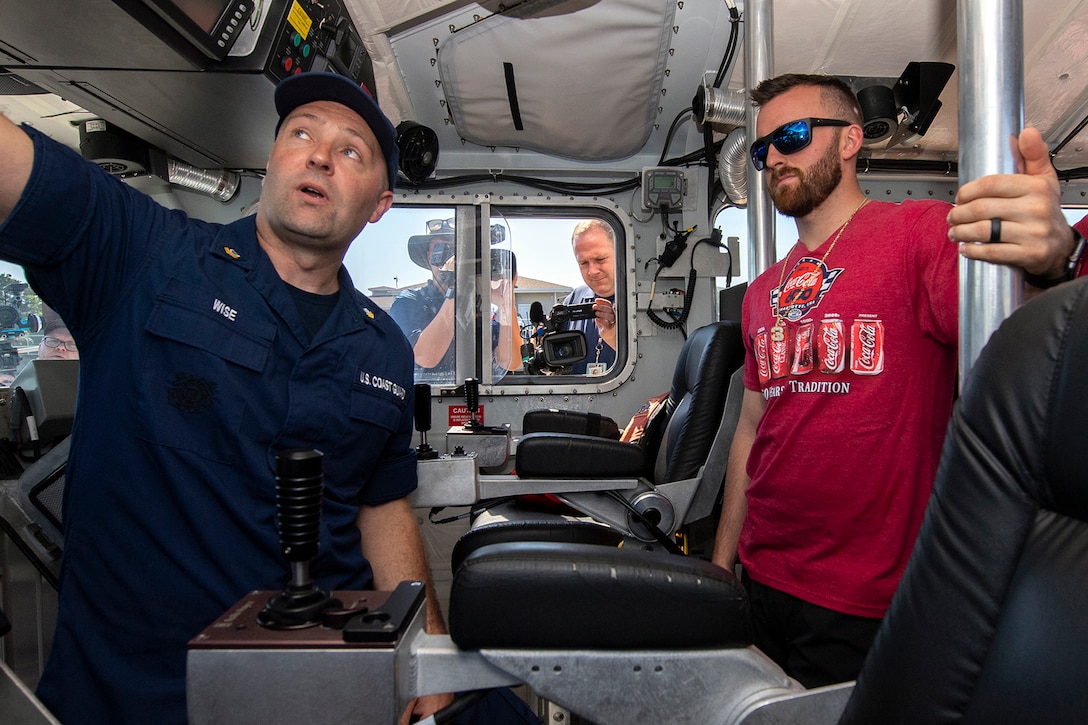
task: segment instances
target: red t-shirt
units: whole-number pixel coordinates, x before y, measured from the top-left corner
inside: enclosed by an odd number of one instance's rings
[[[835,235],[811,253],[799,245],[754,281],[744,300],[745,387],[762,393],[767,402],[746,467],[752,481],[747,491],[748,512],[739,541],[739,556],[751,578],[826,608],[859,616],[883,616],[910,555],[928,500],[952,407],[957,369],[958,253],[947,237],[947,203],[909,200],[900,204],[873,202],[860,209],[822,266],[820,262]],[[780,279],[783,292],[784,343],[772,341]]]

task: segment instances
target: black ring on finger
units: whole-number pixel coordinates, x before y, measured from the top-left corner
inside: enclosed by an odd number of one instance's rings
[[[990,241],[991,243],[1000,242],[1001,234],[1001,218],[993,218],[990,220],[991,224]]]

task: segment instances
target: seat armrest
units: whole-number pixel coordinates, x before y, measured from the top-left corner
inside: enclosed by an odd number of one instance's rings
[[[621,433],[617,423],[613,419],[596,413],[550,409],[539,409],[526,412],[523,417],[522,426],[524,434],[547,432],[587,435],[607,439],[619,440]]]
[[[524,515],[536,517],[519,520],[505,520],[496,516],[494,523],[476,524],[455,543],[451,556],[451,571],[456,572],[465,558],[478,549],[496,543],[535,541],[599,545],[609,547],[619,547],[624,537],[618,530],[592,520],[536,511],[526,511]],[[508,505],[498,510],[511,510]]]
[[[456,571],[451,591],[449,621],[451,639],[462,648],[581,649],[617,649],[621,650],[747,647],[753,640],[746,592],[731,572],[694,557],[643,551],[637,547],[618,547],[550,541],[510,541],[485,545],[468,554]]]
[[[645,451],[638,445],[590,436],[553,433],[533,433],[520,438],[516,454],[516,471],[519,478],[637,478],[645,475],[647,466]]]

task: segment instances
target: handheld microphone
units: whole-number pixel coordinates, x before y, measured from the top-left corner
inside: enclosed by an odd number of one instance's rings
[[[539,301],[534,301],[531,305],[529,314],[531,322],[535,325],[543,324],[546,320],[542,305]]]

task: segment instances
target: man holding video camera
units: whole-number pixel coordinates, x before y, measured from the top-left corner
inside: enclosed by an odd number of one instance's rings
[[[600,219],[588,219],[577,223],[572,234],[572,247],[584,284],[574,289],[562,304],[569,306],[592,302],[596,316],[591,320],[572,320],[563,324],[560,329],[581,331],[585,334],[588,352],[584,359],[572,365],[570,373],[594,376],[604,375],[615,363],[617,346],[617,313],[615,307],[615,238],[612,226]]]
[[[408,243],[408,255],[416,265],[430,271],[431,279],[421,286],[404,290],[398,294],[390,309],[390,314],[413,346],[415,358],[417,382],[453,382],[455,317],[454,313],[455,245],[454,228],[451,220],[434,220],[426,222],[428,234],[409,237]]]
[[[456,326],[454,301],[455,263],[455,230],[453,218],[427,221],[427,235],[411,236],[408,241],[409,258],[417,265],[431,272],[431,279],[419,286],[404,290],[398,294],[388,311],[413,346],[416,366],[416,382],[453,383],[455,370],[454,345]],[[516,259],[510,250],[493,248],[491,252],[491,325],[494,379],[499,379],[509,371],[521,368],[521,338],[518,332],[514,290],[517,279]],[[492,245],[505,241],[505,228],[500,225],[492,225],[490,230]]]

